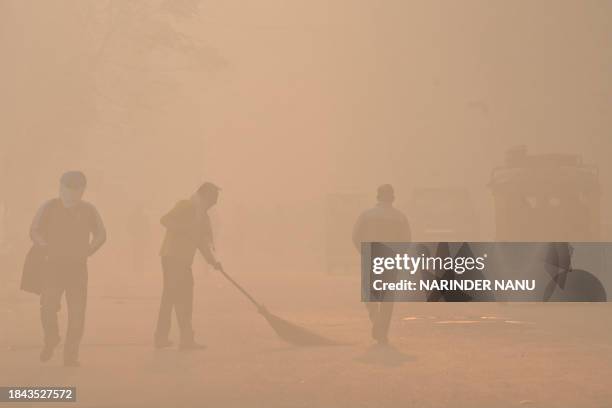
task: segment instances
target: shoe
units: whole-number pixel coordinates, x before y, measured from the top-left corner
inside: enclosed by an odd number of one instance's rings
[[[68,360],[64,360],[64,366],[67,367],[80,367],[80,363],[78,360],[74,359],[70,359]]]
[[[182,351],[188,351],[201,350],[206,349],[206,346],[198,343],[194,341],[187,343],[181,343],[179,346],[179,350]]]
[[[169,347],[173,345],[173,342],[169,340],[165,339],[167,340],[155,340],[154,345],[156,349],[161,349]]]
[[[58,339],[57,341],[48,343],[45,344],[40,354],[40,360],[41,362],[45,362],[49,361],[52,357],[55,349],[60,342]]]

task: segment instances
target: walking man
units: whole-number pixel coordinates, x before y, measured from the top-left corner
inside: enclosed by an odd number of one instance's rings
[[[205,347],[195,342],[192,324],[193,294],[193,277],[191,268],[196,250],[200,252],[207,262],[217,270],[221,269],[221,264],[217,261],[212,251],[213,243],[213,235],[209,217],[207,211],[218,202],[219,189],[216,185],[207,182],[203,184],[190,199],[179,201],[172,210],[161,218],[161,224],[167,229],[160,253],[163,272],[163,289],[154,341],[156,348],[170,347],[172,343],[169,338],[172,311],[175,310],[180,333],[179,350],[186,350],[201,349]]]
[[[43,254],[44,258],[40,303],[41,320],[44,333],[44,345],[39,358],[44,362],[50,360],[56,347],[60,343],[60,339],[57,315],[60,309],[62,295],[65,295],[68,313],[68,321],[64,346],[64,365],[74,367],[79,366],[78,356],[80,343],[84,330],[88,278],[87,259],[97,251],[106,241],[106,233],[101,217],[93,205],[82,200],[87,183],[85,175],[79,171],[72,171],[64,173],[60,180],[59,197],[45,202],[38,211],[32,223],[30,233],[33,242]]]
[[[395,197],[393,186],[386,184],[377,188],[377,205],[363,212],[357,220],[353,230],[353,242],[358,251],[361,251],[361,242],[407,242],[411,240],[411,232],[409,224],[405,215],[393,206]],[[385,299],[388,301],[378,302],[368,302],[366,305],[372,325],[372,338],[380,345],[388,345],[388,335],[394,304],[393,300]],[[387,272],[386,279],[395,280],[394,274]]]

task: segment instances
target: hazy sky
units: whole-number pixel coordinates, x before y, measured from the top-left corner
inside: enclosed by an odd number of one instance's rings
[[[3,121],[4,177],[10,196],[20,197],[24,226],[40,201],[55,193],[57,176],[67,168],[83,168],[92,178],[90,197],[101,202],[110,218],[120,219],[126,206],[146,204],[155,218],[181,197],[187,197],[200,181],[211,179],[223,187],[224,218],[287,235],[295,233],[315,238],[321,236],[325,195],[341,191],[372,192],[379,183],[391,182],[405,199],[415,187],[451,186],[468,188],[475,198],[485,240],[493,235],[493,203],[486,187],[492,167],[502,164],[505,149],[524,143],[532,153],[574,153],[599,166],[604,193],[603,216],[609,221],[612,133],[611,1],[279,1],[201,1],[198,15],[185,18],[160,12],[155,2],[58,0],[52,2],[0,0],[0,49],[4,57],[0,82],[4,92],[0,107],[8,119]],[[18,183],[9,175],[22,174]]]

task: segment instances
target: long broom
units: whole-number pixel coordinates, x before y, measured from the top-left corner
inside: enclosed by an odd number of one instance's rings
[[[224,277],[230,282],[256,307],[258,311],[266,320],[271,327],[279,337],[288,343],[299,346],[324,346],[341,345],[341,343],[336,342],[285,320],[271,313],[261,304],[254,299],[249,293],[221,268],[219,270]]]

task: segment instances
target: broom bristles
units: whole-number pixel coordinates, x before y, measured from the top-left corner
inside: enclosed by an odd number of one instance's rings
[[[299,326],[272,314],[265,309],[261,308],[260,312],[280,338],[289,343],[299,346],[320,346],[341,345],[339,343]]]

